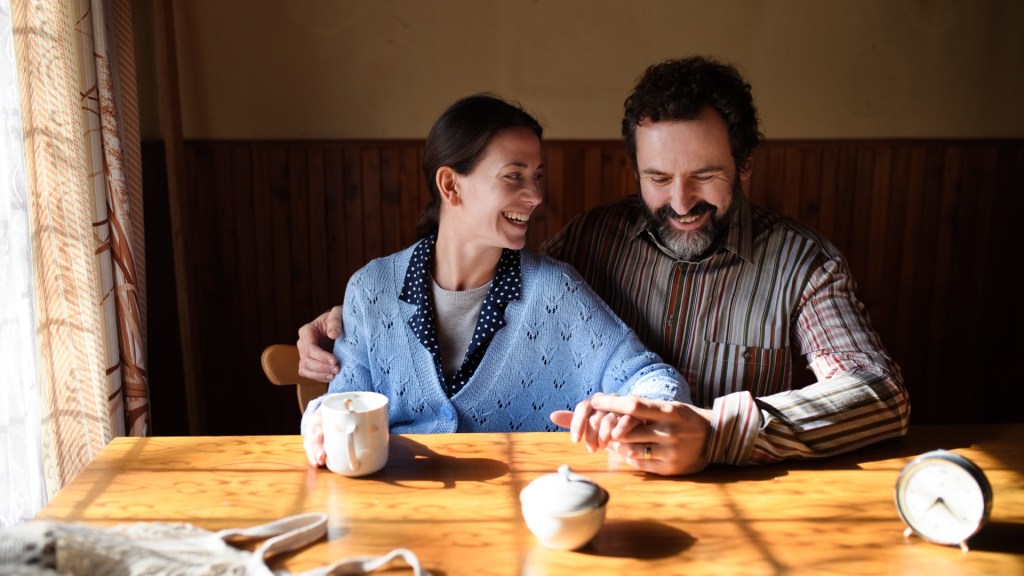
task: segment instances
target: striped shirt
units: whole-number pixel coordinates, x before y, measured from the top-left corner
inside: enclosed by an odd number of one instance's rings
[[[856,286],[843,256],[831,243],[794,220],[766,212],[736,194],[737,209],[726,238],[712,254],[698,261],[681,261],[661,246],[648,227],[641,198],[635,195],[583,213],[542,246],[545,252],[574,266],[609,305],[636,332],[642,341],[687,378],[695,406],[713,409],[712,429],[706,452],[710,462],[743,465],[836,454],[907,433],[910,405],[899,367],[888,355],[855,293]],[[793,387],[793,361],[797,355],[803,356],[817,381],[802,387]]]

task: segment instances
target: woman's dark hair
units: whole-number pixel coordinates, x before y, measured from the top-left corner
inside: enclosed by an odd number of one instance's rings
[[[422,168],[431,198],[430,202],[417,223],[417,233],[421,237],[434,233],[438,229],[440,213],[440,196],[435,177],[438,169],[445,166],[449,167],[459,174],[468,174],[474,169],[495,134],[504,129],[522,127],[530,129],[541,139],[544,130],[535,118],[523,110],[519,104],[507,101],[489,93],[479,93],[458,100],[447,108],[433,125],[426,139]]]
[[[636,167],[636,128],[644,119],[653,122],[695,119],[706,105],[718,111],[728,127],[731,151],[739,171],[748,168],[752,152],[763,139],[750,87],[734,67],[711,59],[696,56],[689,58],[670,60],[650,66],[637,83],[631,95],[625,100],[622,133],[628,153]]]

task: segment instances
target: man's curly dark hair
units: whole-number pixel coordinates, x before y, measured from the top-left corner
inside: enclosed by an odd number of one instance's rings
[[[733,66],[700,56],[669,60],[648,67],[625,102],[622,133],[628,154],[636,167],[636,128],[644,119],[653,122],[695,119],[706,105],[718,111],[728,127],[732,155],[739,171],[747,169],[754,149],[764,138],[759,129],[759,122],[750,87]]]

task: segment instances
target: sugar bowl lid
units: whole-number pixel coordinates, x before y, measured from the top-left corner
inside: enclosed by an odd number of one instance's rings
[[[567,464],[563,464],[558,467],[557,472],[539,477],[528,484],[521,492],[520,498],[524,508],[535,509],[556,516],[573,516],[587,513],[606,504],[609,498],[608,492],[587,477],[573,472]]]

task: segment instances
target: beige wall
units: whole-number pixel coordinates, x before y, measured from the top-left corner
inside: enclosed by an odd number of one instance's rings
[[[482,89],[517,98],[546,124],[548,138],[617,139],[622,100],[644,67],[659,60],[692,53],[707,53],[736,64],[751,83],[768,138],[1024,137],[1024,2],[1005,0],[629,0],[175,0],[184,137],[222,139],[422,138],[439,112],[454,99]],[[140,72],[142,105],[155,110],[152,65]],[[152,29],[139,29],[140,70],[152,56]],[[158,135],[157,121],[147,112],[143,127],[146,138]],[[148,0],[136,1],[139,21],[148,22]]]

